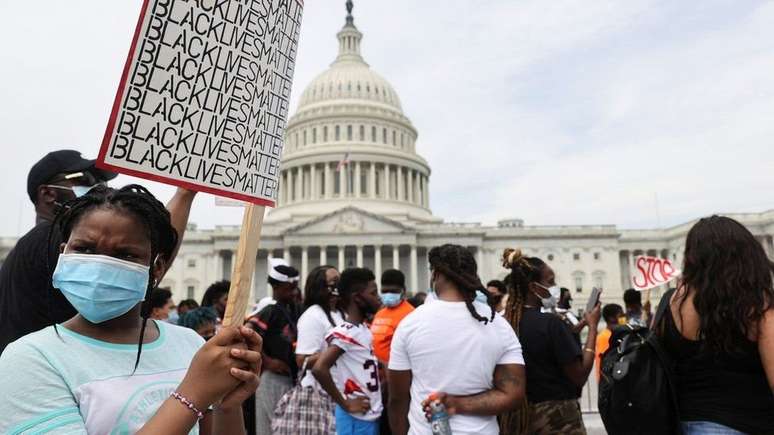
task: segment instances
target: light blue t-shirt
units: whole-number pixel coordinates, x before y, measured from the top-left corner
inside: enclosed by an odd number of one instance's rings
[[[53,326],[28,335],[9,345],[0,357],[0,434],[133,434],[146,423],[181,382],[194,355],[204,342],[195,331],[162,322],[155,322],[161,332],[158,340],[143,345],[139,366],[133,375],[138,346],[107,343],[78,334],[59,325],[57,334]],[[198,426],[191,433],[198,434]]]

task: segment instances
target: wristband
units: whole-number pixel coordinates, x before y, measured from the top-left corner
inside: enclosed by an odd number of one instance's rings
[[[593,350],[589,348],[584,348],[584,351],[592,354],[596,354],[597,353]]]
[[[186,398],[177,392],[173,391],[170,395],[170,397],[173,397],[185,406],[195,414],[198,420],[202,420],[204,418],[204,414],[197,408],[196,408],[194,404]]]

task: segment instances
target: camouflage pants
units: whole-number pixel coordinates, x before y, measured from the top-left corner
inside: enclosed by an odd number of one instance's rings
[[[549,401],[529,405],[529,430],[526,432],[530,435],[586,435],[586,430],[583,421],[579,405],[576,400],[569,400],[567,401]]]

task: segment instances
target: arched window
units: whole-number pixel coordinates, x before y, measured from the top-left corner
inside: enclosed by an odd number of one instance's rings
[[[348,125],[347,128],[347,140],[350,141],[353,139],[353,130],[352,125]]]
[[[314,128],[312,130],[312,143],[315,144],[317,143],[317,130],[318,129]]]
[[[335,141],[340,141],[340,126],[336,125],[335,128]]]
[[[605,272],[603,271],[596,271],[592,274],[592,278],[594,287],[596,287],[600,289],[604,289],[605,285]]]
[[[397,141],[396,140],[396,132],[394,129],[392,132],[392,145],[395,146],[396,146]]]
[[[376,132],[377,130],[375,126],[372,126],[371,131],[371,141],[375,143],[377,141],[376,137],[377,133]]]
[[[328,140],[328,126],[324,126],[323,129],[323,142],[327,142]]]
[[[387,138],[387,129],[385,128],[383,128],[383,137],[382,139],[384,144],[386,144],[388,143]]]
[[[305,129],[303,132],[303,145],[306,146],[307,144],[307,132]]]
[[[362,125],[360,125],[359,130],[359,139],[360,141],[364,141],[365,139],[365,127]]]

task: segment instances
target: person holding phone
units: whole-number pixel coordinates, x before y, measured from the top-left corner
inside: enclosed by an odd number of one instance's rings
[[[504,414],[500,418],[500,432],[511,434],[551,434],[586,435],[576,393],[586,383],[594,363],[597,328],[601,313],[598,301],[584,316],[585,322],[594,326],[589,329],[585,345],[579,348],[570,328],[556,315],[542,310],[553,304],[552,294],[558,293],[553,269],[539,258],[524,256],[520,250],[506,249],[503,255],[503,266],[511,271],[509,278],[510,283],[508,300],[504,315],[516,332],[522,345],[526,368],[526,383],[527,405],[521,409]]]

